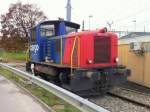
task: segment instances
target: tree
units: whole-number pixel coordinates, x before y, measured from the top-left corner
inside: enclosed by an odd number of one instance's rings
[[[23,42],[27,43],[28,36],[28,29],[29,29],[35,25],[37,23],[43,20],[47,19],[47,18],[44,14],[36,5],[32,4],[23,4],[20,2],[19,2],[15,4],[11,4],[8,10],[8,12],[2,15],[1,16],[1,22],[2,28],[1,33],[3,34],[2,41],[5,41],[3,42],[7,43],[6,40],[8,41],[9,38],[12,38],[9,40],[13,41],[14,40],[15,42],[16,38],[20,38],[17,40],[25,41]],[[15,43],[13,42],[12,42],[13,44]]]

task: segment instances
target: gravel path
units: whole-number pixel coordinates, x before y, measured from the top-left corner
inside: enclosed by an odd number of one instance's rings
[[[14,67],[23,71],[25,71],[25,69],[26,63],[24,62],[17,63],[13,62],[15,63],[10,62],[12,63],[7,63],[7,65]]]

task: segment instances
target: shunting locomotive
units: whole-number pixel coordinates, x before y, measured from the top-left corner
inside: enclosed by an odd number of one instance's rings
[[[26,65],[26,70],[29,71],[33,70],[35,75],[38,75],[43,78],[69,90],[80,95],[98,95],[106,92],[113,86],[125,82],[127,78],[130,74],[130,70],[127,69],[123,66],[118,65],[118,38],[116,34],[111,32],[107,32],[106,28],[99,29],[94,31],[84,31],[78,32],[80,25],[72,22],[61,20],[55,20],[51,21],[44,21],[35,26],[35,27],[30,29],[29,44],[29,59]]]

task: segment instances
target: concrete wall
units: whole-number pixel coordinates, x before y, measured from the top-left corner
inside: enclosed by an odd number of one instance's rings
[[[140,55],[138,55],[130,50],[130,43],[135,41],[137,42],[137,39],[131,39],[133,40],[127,39],[123,39],[125,40],[119,40],[119,57],[120,61],[119,63],[127,66],[127,68],[131,69],[132,73],[130,77],[127,79],[129,80],[145,86],[150,87],[150,51],[148,51],[144,52],[142,56]],[[150,42],[150,38],[148,38],[149,40],[146,41],[142,40],[140,42],[142,42],[142,46],[147,46],[148,49],[150,46]],[[139,43],[139,39],[138,41]]]

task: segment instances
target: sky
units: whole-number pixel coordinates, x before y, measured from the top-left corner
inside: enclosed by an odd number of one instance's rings
[[[89,29],[89,15],[93,15],[90,19],[90,29],[95,29],[104,27],[108,27],[108,23],[112,23],[112,29],[124,31],[145,31],[143,30],[148,31],[150,32],[150,0],[71,0],[72,8],[72,21],[81,24],[84,19],[85,23],[85,29]],[[45,14],[50,20],[57,19],[59,18],[57,17],[66,18],[66,6],[67,0],[3,0],[3,1],[0,7],[0,14],[3,14],[7,12],[9,7],[11,3],[15,3],[19,1],[23,2],[24,3],[30,3],[37,4],[37,5]]]

